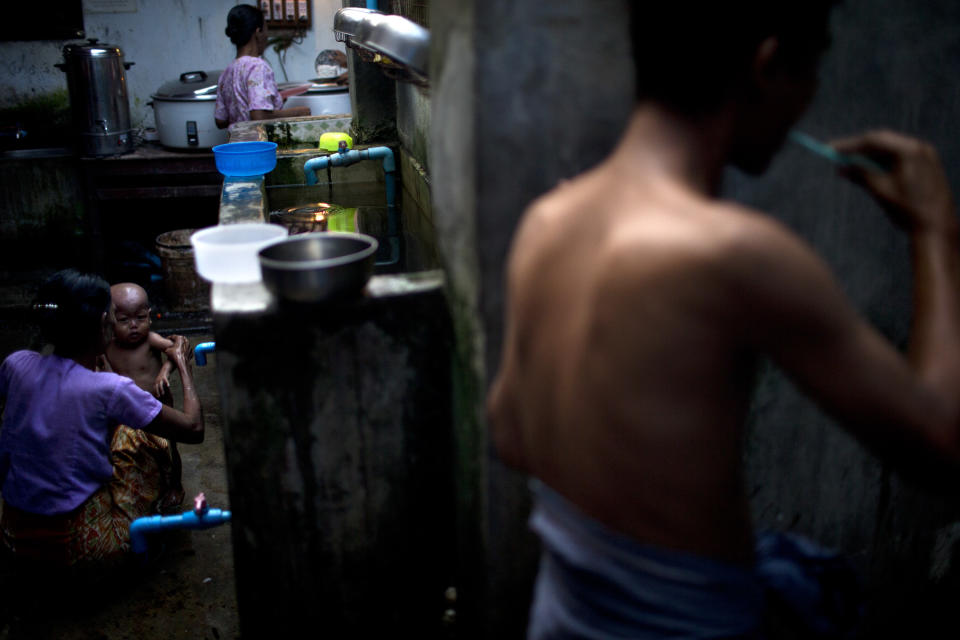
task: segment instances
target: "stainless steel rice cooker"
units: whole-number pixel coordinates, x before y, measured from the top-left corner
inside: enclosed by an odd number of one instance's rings
[[[79,138],[80,150],[83,155],[106,156],[125,153],[133,149],[134,143],[130,121],[130,115],[125,73],[134,63],[124,61],[124,54],[120,48],[112,45],[99,43],[96,39],[89,39],[85,44],[68,44],[63,49],[64,62],[54,65],[66,73],[74,129]]]
[[[186,149],[209,149],[216,145],[227,142],[227,129],[217,129],[214,116],[218,80],[222,70],[213,71],[190,71],[180,74],[179,78],[165,83],[151,97],[160,144],[166,147]]]

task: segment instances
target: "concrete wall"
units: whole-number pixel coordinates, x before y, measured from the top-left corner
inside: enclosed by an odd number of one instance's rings
[[[753,409],[747,461],[755,516],[760,526],[800,531],[848,553],[868,575],[874,601],[870,614],[870,627],[888,637],[925,635],[909,624],[928,624],[946,615],[942,600],[957,588],[958,568],[952,560],[960,522],[960,510],[954,501],[942,500],[903,483],[888,467],[869,455],[777,371],[768,366],[762,374]],[[933,141],[940,150],[954,189],[960,189],[960,144],[953,125],[960,113],[955,69],[960,68],[960,4],[947,0],[916,3],[909,0],[846,0],[835,13],[834,45],[823,60],[820,93],[797,128],[824,139],[877,127],[892,128]],[[835,175],[830,166],[800,148],[785,147],[765,177],[751,180],[732,171],[727,182],[727,195],[765,210],[792,227],[823,255],[860,311],[897,345],[905,345],[910,324],[911,278],[906,238],[887,221],[881,210],[857,189]],[[956,633],[958,621],[948,618],[944,622]]]
[[[460,457],[461,561],[462,610],[477,615],[478,637],[521,637],[536,546],[525,530],[527,503],[524,479],[502,468],[489,451],[482,416],[483,393],[498,362],[502,338],[503,262],[517,219],[531,199],[603,157],[617,137],[630,106],[631,90],[622,5],[614,0],[434,2],[431,17],[433,44],[431,150],[435,220],[447,263],[459,359],[457,443]],[[774,370],[761,370],[746,449],[749,485],[758,527],[798,530],[847,552],[867,574],[872,599],[869,633],[893,637],[934,636],[916,629],[940,622],[958,628],[943,605],[960,581],[952,561],[960,528],[957,507],[904,484],[851,440]],[[960,185],[960,140],[951,133],[960,108],[955,72],[960,66],[960,6],[950,0],[848,0],[836,14],[835,45],[824,61],[821,92],[800,127],[823,138],[885,125],[937,141],[954,184]],[[899,345],[904,343],[909,323],[910,278],[905,242],[867,198],[836,178],[823,162],[796,149],[786,149],[767,175],[753,181],[731,172],[725,195],[768,210],[789,224],[824,254],[858,307]]]
[[[464,618],[466,637],[519,638],[524,627],[537,549],[525,526],[528,507],[525,478],[502,467],[491,454],[482,423],[482,405],[487,383],[498,362],[502,333],[504,260],[516,221],[527,203],[563,178],[578,173],[600,160],[613,144],[629,112],[632,94],[625,25],[619,0],[560,0],[549,3],[509,0],[435,2],[431,8],[431,167],[435,222],[451,285],[450,298],[457,340],[459,371],[456,395],[461,557],[459,586],[463,595],[458,611]]]
[[[236,51],[225,34],[226,16],[232,6],[242,3],[235,0],[137,0],[135,12],[109,13],[83,12],[86,36],[122,48],[126,60],[137,63],[127,72],[132,124],[136,127],[154,126],[153,110],[148,104],[151,95],[165,82],[176,79],[184,71],[223,69],[234,59]],[[66,90],[66,75],[52,65],[62,61],[62,48],[66,41],[0,42],[0,58],[6,62],[0,70],[0,107],[15,105],[27,98],[50,92]],[[315,76],[314,61],[318,52],[325,49],[343,49],[343,45],[335,41],[332,29],[334,13],[342,6],[341,0],[312,0],[312,25],[301,43],[289,47],[284,64],[289,81],[306,80]],[[276,53],[269,47],[263,56],[271,65],[279,82],[286,80]]]
[[[84,213],[83,195],[80,182],[77,177],[79,170],[75,157],[0,160],[0,264],[2,268],[23,269],[43,267],[92,266],[94,258],[90,254],[92,228]]]
[[[416,161],[429,173],[429,137],[431,129],[430,122],[430,95],[429,90],[406,83],[398,83],[396,89],[397,108],[396,119],[397,134],[400,142]]]

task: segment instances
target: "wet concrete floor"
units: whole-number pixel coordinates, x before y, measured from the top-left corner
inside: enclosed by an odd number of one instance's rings
[[[36,590],[28,584],[29,579],[15,572],[8,559],[0,556],[0,640],[100,640],[180,638],[221,640],[239,638],[230,524],[210,529],[174,532],[166,538],[163,552],[147,567],[138,566],[120,575],[100,574],[92,580],[54,584],[43,582]],[[180,445],[185,492],[184,511],[192,506],[192,497],[202,490],[210,507],[229,509],[218,392],[215,378],[216,354],[210,354],[207,367],[192,367],[206,420],[206,438],[201,445]],[[26,314],[22,310],[22,301],[8,290],[0,290],[0,360],[15,349],[30,347],[31,329],[20,324]],[[193,345],[213,339],[209,327],[195,326],[186,334]],[[171,381],[178,406],[180,402],[179,376],[173,376]],[[68,592],[65,599],[58,598],[56,586]],[[159,326],[160,333],[170,333]]]

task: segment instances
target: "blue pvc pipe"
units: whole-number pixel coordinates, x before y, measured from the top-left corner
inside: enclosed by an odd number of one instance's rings
[[[198,366],[205,366],[207,363],[206,353],[215,351],[215,342],[205,342],[197,345],[194,349],[194,355],[195,361]]]
[[[187,528],[188,529],[202,529],[211,528],[229,522],[231,518],[231,512],[218,509],[208,509],[199,513],[194,510],[186,511],[179,515],[167,516],[151,516],[135,519],[131,524],[129,529],[131,544],[131,549],[134,553],[141,554],[146,552],[148,548],[146,534],[164,530]]]
[[[365,159],[382,159],[382,165],[385,172],[387,207],[394,207],[396,190],[395,181],[395,173],[396,169],[393,151],[387,147],[372,147],[364,150],[349,150],[339,151],[331,154],[309,159],[304,165],[305,180],[307,185],[314,185],[318,184],[317,172],[325,169],[329,166],[348,166]]]
[[[395,192],[396,188],[395,183],[395,171],[391,170],[385,170],[385,187],[387,202],[387,206],[392,209],[395,205]]]

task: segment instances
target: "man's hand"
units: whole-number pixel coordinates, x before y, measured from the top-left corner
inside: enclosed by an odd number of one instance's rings
[[[865,155],[890,168],[886,172],[851,166],[843,170],[843,174],[869,191],[887,211],[893,221],[900,226],[912,232],[944,232],[956,234],[958,226],[954,203],[947,179],[936,150],[925,142],[895,132],[885,131],[872,131],[859,136],[831,141],[831,145],[838,151]]]

